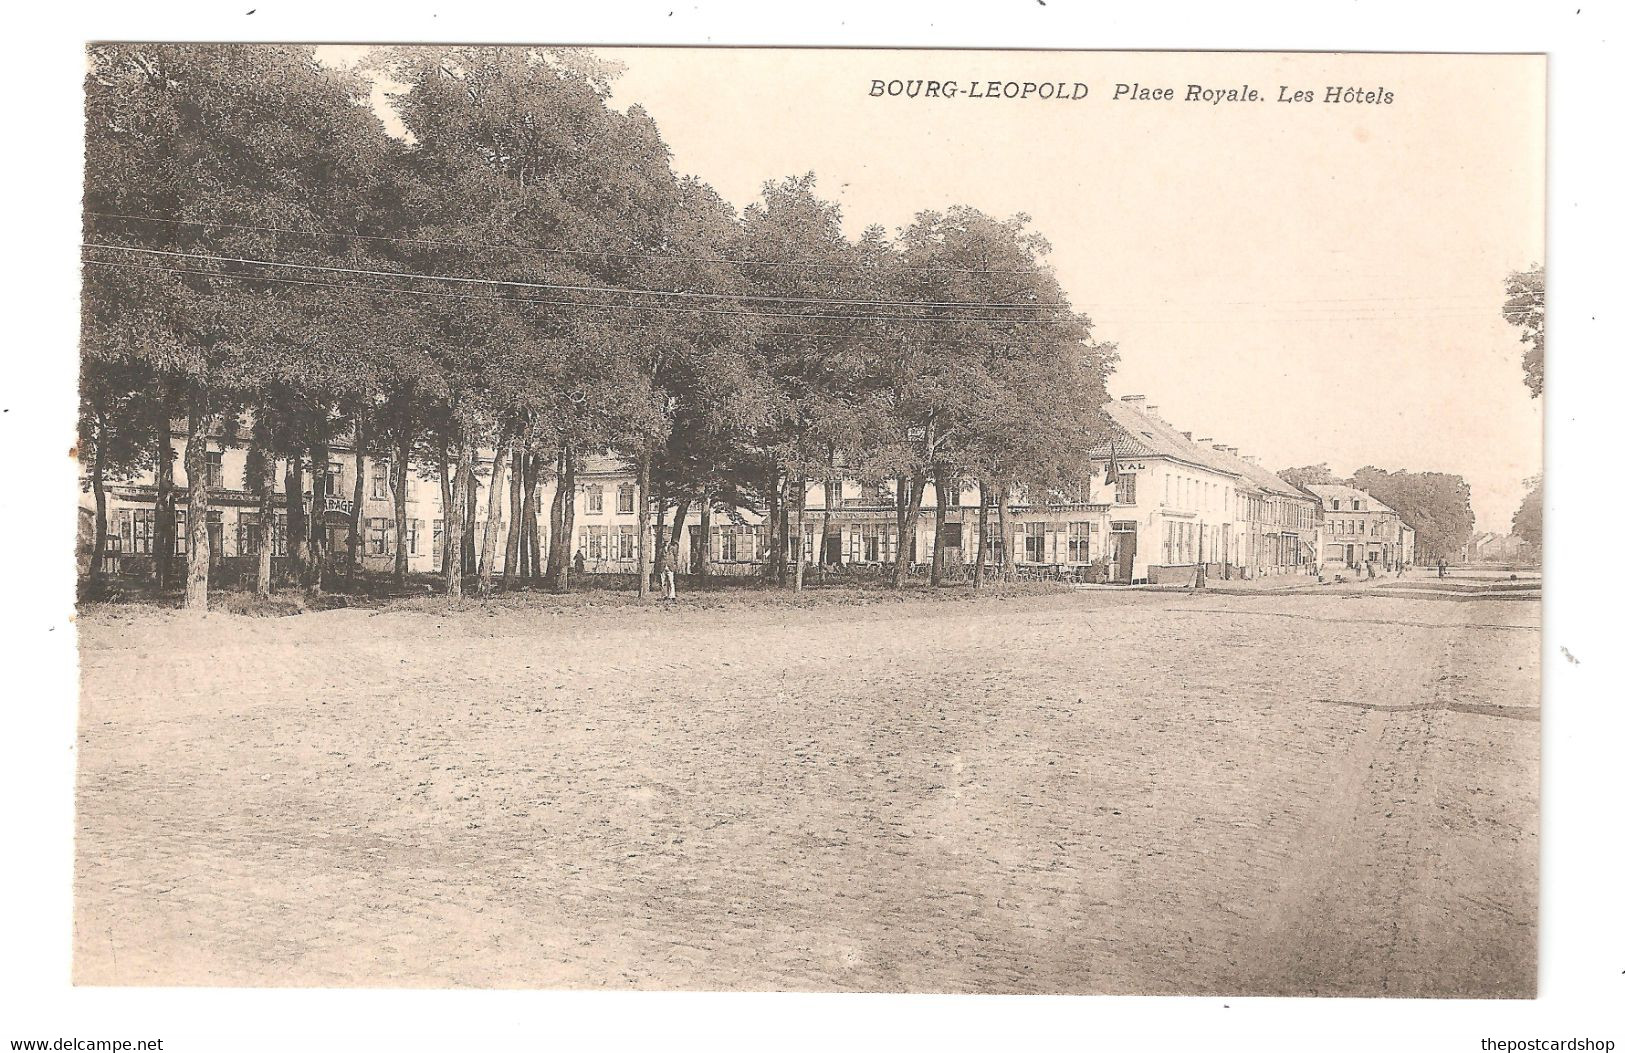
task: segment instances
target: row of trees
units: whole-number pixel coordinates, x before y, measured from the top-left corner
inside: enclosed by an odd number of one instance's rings
[[[1086,449],[1116,351],[1096,342],[1043,261],[1049,248],[1023,215],[1000,221],[965,206],[921,213],[900,232],[871,227],[853,239],[810,173],[766,184],[761,198],[739,214],[702,181],[678,175],[648,113],[608,105],[616,70],[586,51],[513,48],[380,49],[352,69],[324,65],[308,46],[94,46],[88,76],[80,448],[97,504],[94,574],[106,545],[105,485],[150,470],[157,481],[155,552],[173,551],[176,502],[170,442],[172,421],[185,420],[187,508],[208,508],[207,439],[245,443],[264,524],[285,506],[293,573],[306,588],[320,589],[324,533],[304,516],[305,472],[319,508],[336,439],[353,444],[359,517],[366,455],[387,459],[399,495],[410,464],[427,465],[442,487],[444,587],[455,600],[471,575],[484,595],[502,578],[569,584],[568,544],[553,544],[543,567],[535,523],[547,514],[552,538],[573,536],[574,472],[586,454],[614,451],[638,471],[639,592],[688,518],[743,503],[766,512],[770,563],[783,581],[792,526],[809,482],[844,476],[900,480],[896,515],[904,552],[911,550],[925,488],[976,478],[986,494],[1077,491],[1087,480]],[[208,606],[207,516],[188,515],[186,605]],[[379,82],[397,85],[393,135],[367,99]],[[272,585],[269,530],[262,530],[256,588]],[[541,482],[559,480],[551,508],[536,507]],[[476,470],[476,450],[495,450],[488,479]],[[523,526],[497,551],[504,515]],[[483,487],[485,532],[469,537]],[[396,578],[405,578],[405,547],[397,545]]]

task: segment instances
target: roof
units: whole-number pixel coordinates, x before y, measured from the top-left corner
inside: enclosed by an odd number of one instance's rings
[[[1317,498],[1326,509],[1330,510],[1333,499],[1349,506],[1338,511],[1355,511],[1351,503],[1356,500],[1366,502],[1366,506],[1359,511],[1384,512],[1395,514],[1394,510],[1364,491],[1351,486],[1339,484],[1307,484],[1305,488]]]
[[[1110,400],[1100,410],[1114,433],[1111,438],[1090,448],[1091,459],[1103,459],[1115,453],[1119,457],[1164,457],[1180,461],[1226,475],[1241,477],[1244,473],[1213,449],[1196,443],[1166,421],[1122,400]]]
[[[1231,465],[1247,482],[1264,493],[1307,501],[1316,500],[1313,496],[1291,485],[1273,473],[1262,467],[1226,450],[1212,450],[1214,456]]]

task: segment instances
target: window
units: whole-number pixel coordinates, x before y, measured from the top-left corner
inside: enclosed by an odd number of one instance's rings
[[[327,468],[326,477],[326,496],[339,496],[343,494],[343,468],[339,465],[331,465]]]
[[[1069,563],[1088,563],[1090,559],[1090,541],[1094,527],[1093,523],[1081,522],[1068,523],[1067,558]]]
[[[157,518],[156,510],[152,508],[137,508],[132,510],[131,535],[129,539],[129,551],[136,554],[148,555],[152,554]]]
[[[1332,509],[1335,511],[1340,511],[1340,499],[1332,499]]]
[[[719,530],[718,547],[720,561],[737,561],[739,549],[737,535],[733,527],[724,527]]]
[[[238,553],[242,556],[258,556],[263,534],[263,528],[260,515],[256,512],[241,512],[238,517],[237,536]],[[273,528],[271,542],[271,555],[277,559],[286,555],[286,513],[276,513],[273,518]]]
[[[945,498],[948,507],[960,507],[962,496],[958,483],[953,484],[945,484]]]
[[[1356,511],[1361,511],[1363,502],[1359,500],[1355,500],[1352,502],[1353,510]]]
[[[602,486],[592,485],[584,489],[586,509],[586,514],[602,514],[604,510],[604,496]]]
[[[387,500],[390,495],[390,482],[389,478],[390,466],[386,463],[376,463],[374,467],[371,483],[371,495],[374,500]]]
[[[1173,500],[1172,495],[1172,489],[1173,477],[1170,473],[1164,475],[1165,486],[1164,505],[1171,505]]]
[[[207,451],[206,486],[212,489],[224,488],[223,451]]]
[[[1132,505],[1136,504],[1137,492],[1136,480],[1138,476],[1133,473],[1119,474],[1117,489],[1117,504]]]
[[[387,555],[389,551],[389,534],[393,523],[389,518],[376,517],[368,520],[368,550],[370,554],[377,556]]]
[[[185,555],[187,551],[186,511],[182,510],[177,510],[174,515],[175,524],[174,555]]]
[[[616,528],[616,532],[610,539],[610,558],[619,561],[632,561],[637,559],[637,530],[635,526],[621,526]]]
[[[1035,521],[1021,525],[1024,531],[1024,538],[1022,550],[1026,562],[1033,563],[1045,563],[1045,548],[1046,526],[1044,522]],[[1122,478],[1132,478],[1127,476]]]
[[[963,548],[963,524],[957,523],[943,523],[943,542],[946,547],[955,548]]]
[[[616,508],[618,514],[629,514],[635,511],[635,487],[630,483],[624,483],[617,486],[616,499]]]
[[[1172,522],[1165,522],[1165,535],[1163,547],[1163,564],[1168,565],[1175,563],[1176,551],[1176,524]]]
[[[413,555],[418,555],[418,537],[422,524],[422,520],[412,519],[407,521],[407,531],[406,543],[408,554]]]
[[[586,551],[586,558],[591,561],[601,561],[605,559],[607,547],[607,529],[602,526],[589,526],[584,529],[584,547]]]

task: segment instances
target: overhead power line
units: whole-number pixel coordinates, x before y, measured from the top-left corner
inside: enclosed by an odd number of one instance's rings
[[[937,324],[971,322],[988,322],[1030,324],[1048,324],[1072,319],[965,316],[876,315],[872,314],[804,314],[737,311],[702,307],[680,307],[653,305],[598,303],[502,295],[477,295],[455,294],[429,290],[287,278],[212,270],[133,264],[122,264],[84,258],[83,263],[96,266],[188,274],[205,277],[279,282],[286,284],[332,287],[410,296],[480,300],[598,310],[719,315],[756,319],[849,321],[890,321]]]
[[[802,303],[819,306],[847,306],[992,310],[1070,310],[1069,305],[1043,302],[1036,303],[953,301],[915,301],[851,299],[712,292],[504,280],[459,275],[423,274],[414,272],[296,263],[92,242],[84,242],[82,248],[128,252],[221,263],[358,275],[379,278],[400,278],[551,291],[693,299],[785,303]]]
[[[216,221],[192,220],[86,210],[85,215],[117,220],[274,233],[314,238],[348,239],[490,251],[520,252],[539,255],[571,256],[592,259],[639,259],[660,262],[707,263],[746,267],[772,267],[790,269],[840,271],[866,268],[862,262],[834,263],[817,263],[806,261],[782,261],[608,250],[590,250],[530,247],[526,246],[367,234],[358,232],[316,231],[268,225],[239,224]],[[1020,275],[1046,273],[1047,267],[1022,268],[928,267],[919,269],[919,273],[1001,274]]]

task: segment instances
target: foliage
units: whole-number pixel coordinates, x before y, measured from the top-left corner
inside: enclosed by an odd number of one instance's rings
[[[1544,481],[1543,476],[1536,476],[1530,483],[1530,489],[1521,503],[1512,521],[1512,533],[1529,545],[1533,553],[1538,557],[1543,549],[1543,525]]]
[[[1539,397],[1543,393],[1545,356],[1545,284],[1544,265],[1536,264],[1528,270],[1511,273],[1505,281],[1507,297],[1502,310],[1503,319],[1520,330],[1519,342],[1527,345],[1523,360],[1526,384],[1530,389],[1533,397]]]

